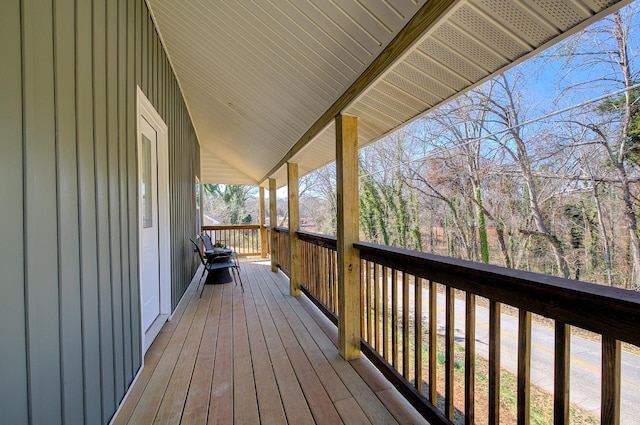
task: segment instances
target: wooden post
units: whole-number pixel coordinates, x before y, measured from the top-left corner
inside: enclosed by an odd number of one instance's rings
[[[289,162],[287,165],[288,187],[289,234],[290,252],[290,295],[297,296],[300,294],[301,270],[300,244],[297,234],[300,228],[299,211],[298,174],[298,164]]]
[[[271,267],[272,272],[278,272],[278,244],[277,235],[275,228],[277,225],[277,196],[276,194],[277,188],[275,179],[269,178],[269,197],[270,231],[270,245]]]
[[[267,252],[267,242],[266,238],[267,238],[266,232],[265,221],[265,191],[263,187],[259,187],[259,210],[260,218],[259,216],[260,230],[261,252],[261,258],[266,258]]]
[[[349,360],[360,357],[361,319],[360,274],[360,260],[358,250],[354,248],[353,244],[359,241],[359,201],[358,178],[358,140],[357,117],[339,115],[336,119],[336,151],[337,197],[337,237],[338,281],[339,353],[344,359]]]

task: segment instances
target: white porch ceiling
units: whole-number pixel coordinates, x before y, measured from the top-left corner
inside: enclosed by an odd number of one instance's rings
[[[455,0],[399,58],[352,98],[344,95],[379,55],[390,53],[387,47],[415,15],[422,16],[433,5],[448,3],[442,0],[205,0],[147,0],[183,93],[201,144],[202,182],[257,185],[267,174],[275,177],[280,185],[286,184],[283,157],[298,163],[302,175],[336,159],[334,133],[331,122],[305,145],[305,132],[326,123],[320,119],[336,101],[347,101],[342,112],[359,117],[360,145],[364,146],[518,62],[630,1],[596,0]]]

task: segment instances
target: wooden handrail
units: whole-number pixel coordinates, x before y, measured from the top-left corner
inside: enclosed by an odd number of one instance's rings
[[[435,255],[368,243],[360,243],[353,245],[360,250],[361,258],[423,278],[433,280],[483,297],[572,325],[580,327],[636,345],[640,345],[640,333],[637,328],[640,323],[640,293],[631,291],[535,273]]]
[[[316,245],[324,247],[330,249],[336,250],[337,245],[337,241],[336,237],[332,236],[326,235],[310,232],[302,231],[298,231],[297,234],[300,240],[312,243]]]
[[[287,234],[288,236],[289,232],[289,229],[285,227],[281,227],[277,226],[274,229],[274,230],[276,233]]]
[[[219,242],[234,250],[239,256],[247,256],[262,255],[261,233],[259,224],[242,224],[240,225],[212,225],[202,226],[201,231],[208,234],[214,242]]]
[[[211,230],[247,230],[260,229],[260,224],[242,224],[240,225],[210,225],[202,226],[202,231]]]

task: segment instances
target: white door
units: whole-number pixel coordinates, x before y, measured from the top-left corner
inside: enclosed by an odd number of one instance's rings
[[[142,326],[146,333],[159,315],[161,310],[159,244],[158,187],[158,146],[156,130],[142,117],[140,121],[140,186],[139,190],[140,198],[141,232],[140,237],[141,261]]]

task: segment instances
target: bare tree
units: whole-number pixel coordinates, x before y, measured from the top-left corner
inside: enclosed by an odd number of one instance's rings
[[[587,81],[580,84],[582,86],[606,83],[611,87],[626,89],[621,96],[599,105],[600,115],[592,114],[585,119],[572,122],[578,127],[577,132],[587,130],[595,134],[595,141],[603,150],[617,175],[620,197],[624,211],[632,257],[632,276],[630,280],[636,288],[640,288],[640,242],[636,209],[636,200],[633,194],[630,176],[631,169],[635,169],[640,149],[639,127],[640,119],[640,111],[637,104],[638,98],[638,89],[631,89],[637,81],[637,71],[633,71],[633,63],[630,57],[630,34],[636,27],[633,23],[638,11],[638,5],[634,4],[621,11],[615,12],[598,26],[584,31],[567,43],[568,48],[555,52],[565,56],[564,70],[570,72],[601,70],[595,75],[603,75],[598,81]],[[581,41],[588,37],[596,41],[596,49],[581,50]],[[566,90],[580,87],[570,83]],[[618,125],[612,126],[615,121]]]
[[[528,151],[521,126],[523,110],[517,89],[520,76],[516,73],[514,77],[509,78],[504,74],[491,81],[493,88],[489,91],[490,95],[485,97],[487,106],[490,110],[492,124],[505,131],[495,139],[509,155],[521,173],[527,190],[529,210],[535,230],[523,228],[519,230],[523,233],[540,236],[549,244],[553,251],[559,270],[566,279],[571,276],[561,241],[556,235],[552,233],[544,218],[541,206],[541,200],[533,171],[533,161]]]

